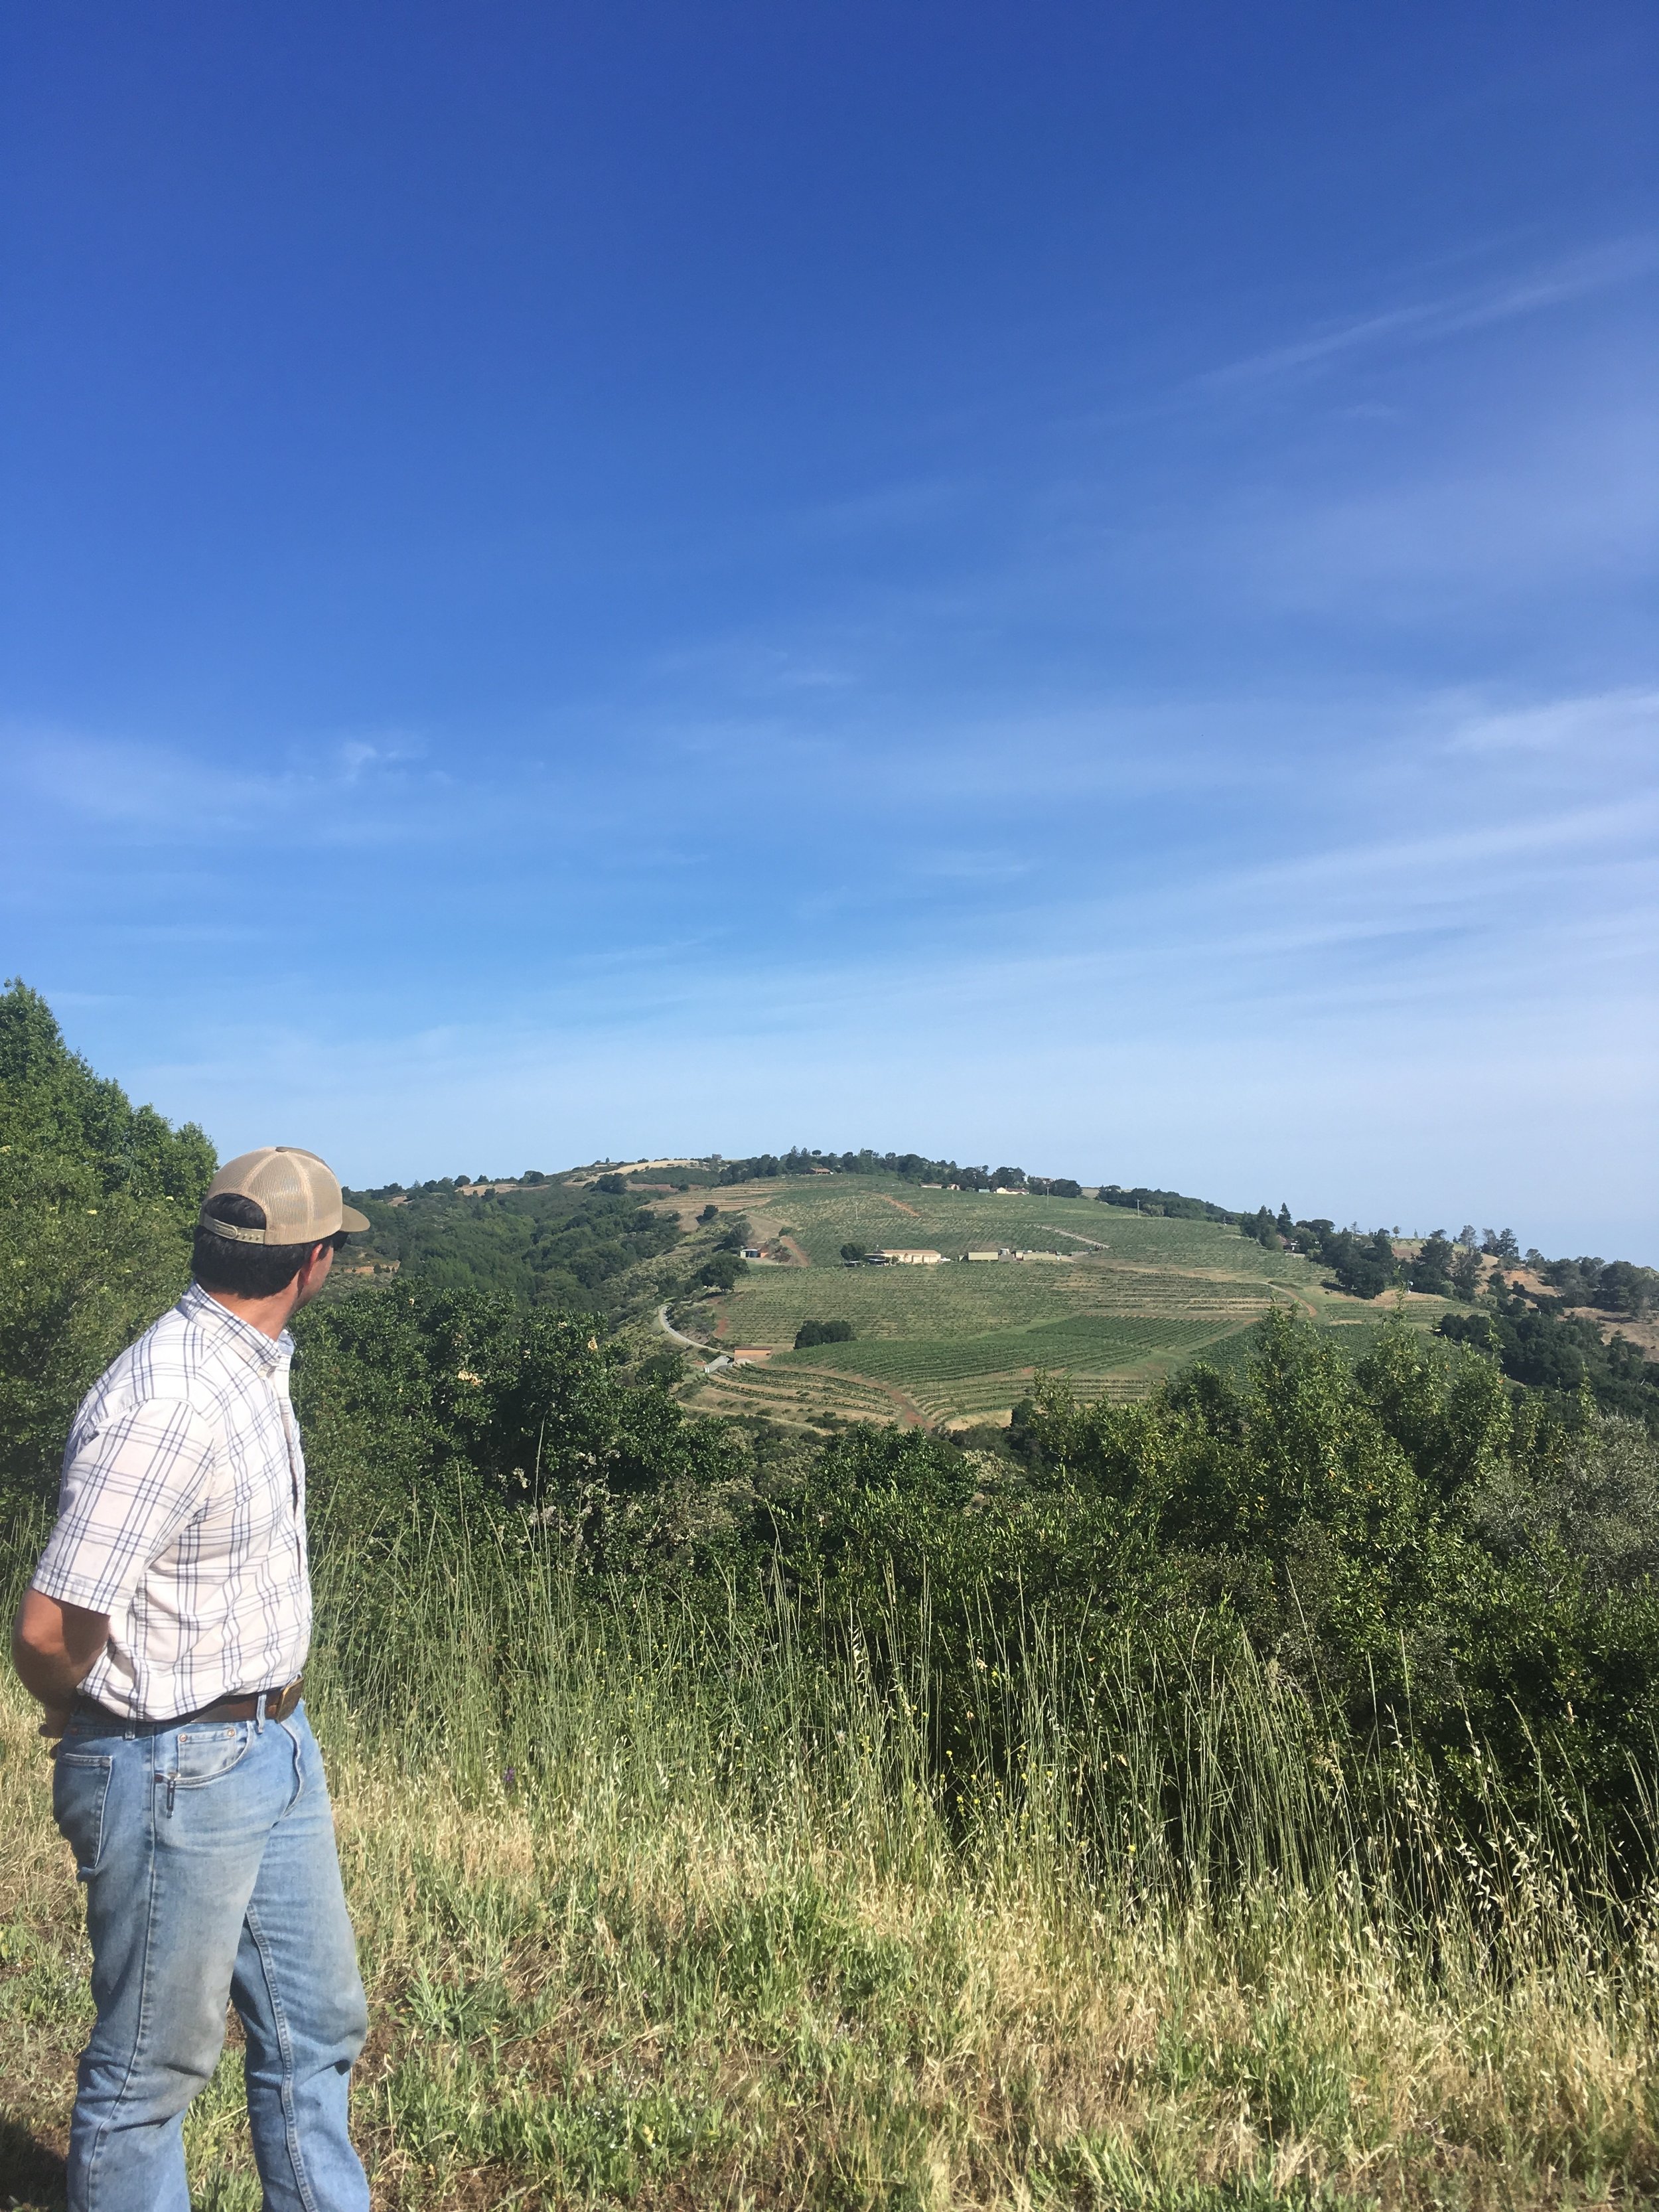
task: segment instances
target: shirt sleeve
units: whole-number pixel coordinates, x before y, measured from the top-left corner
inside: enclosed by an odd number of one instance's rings
[[[60,1483],[58,1516],[33,1580],[33,1587],[47,1596],[98,1613],[112,1613],[135,1593],[147,1567],[163,1552],[195,1511],[206,1491],[214,1462],[214,1433],[200,1415],[182,1401],[144,1401],[87,1437],[66,1462]]]

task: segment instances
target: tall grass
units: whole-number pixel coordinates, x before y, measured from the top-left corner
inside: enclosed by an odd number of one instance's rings
[[[1109,1904],[1120,1916],[1227,1915],[1271,1895],[1387,1926],[1499,1950],[1509,1943],[1619,1944],[1640,1921],[1654,1891],[1608,1864],[1600,1832],[1537,1765],[1505,1776],[1470,1739],[1475,1821],[1453,1824],[1431,1769],[1399,1735],[1359,1749],[1307,1688],[1240,1641],[1224,1663],[1195,1651],[1151,1656],[1127,1634],[1103,1657],[1029,1607],[1012,1619],[982,1615],[975,1642],[950,1662],[975,1688],[968,1750],[943,1753],[933,1708],[939,1692],[927,1609],[890,1601],[875,1620],[828,1620],[811,1595],[774,1589],[765,1607],[680,1602],[665,1587],[596,1584],[524,1523],[486,1527],[412,1519],[400,1536],[370,1555],[349,1541],[324,1550],[311,1698],[334,1741],[412,1775],[439,1771],[465,1799],[507,1790],[553,1814],[605,1805],[619,1822],[710,1805],[780,1839],[861,1851],[875,1877],[940,1870],[1041,1893],[1065,1910]]]
[[[937,1712],[939,1663],[924,1603],[861,1625],[824,1619],[809,1595],[718,1607],[593,1584],[526,1526],[466,1529],[412,1519],[388,1547],[321,1547],[310,1706],[333,1772],[342,1850],[377,2023],[355,2106],[379,2204],[729,2203],[845,2207],[1240,2205],[1279,2201],[1490,2206],[1637,2199],[1659,2187],[1659,1960],[1651,1899],[1608,1879],[1570,1803],[1493,1777],[1475,1829],[1454,1829],[1408,1743],[1340,1758],[1314,1698],[1270,1665],[1092,1656],[1030,1613],[984,1625],[966,1666],[978,1735],[947,1760]],[[18,2134],[49,2146],[61,2130],[82,2012],[73,1890],[46,1816],[41,1764],[14,1698],[0,1728],[0,2070]],[[199,2205],[256,2204],[229,2062],[190,2121]]]

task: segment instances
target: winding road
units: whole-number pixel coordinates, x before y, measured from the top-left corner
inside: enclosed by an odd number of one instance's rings
[[[693,1339],[673,1328],[668,1319],[668,1302],[665,1301],[657,1310],[656,1318],[659,1329],[674,1342],[698,1352],[708,1352],[713,1348],[705,1342]],[[714,1358],[702,1364],[702,1372],[709,1374],[724,1366],[734,1364],[729,1353],[717,1352]]]

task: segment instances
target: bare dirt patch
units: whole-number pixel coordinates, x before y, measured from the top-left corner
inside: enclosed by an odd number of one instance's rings
[[[1569,1309],[1571,1318],[1587,1321],[1595,1327],[1604,1344],[1609,1342],[1620,1334],[1650,1358],[1659,1358],[1659,1315],[1638,1319],[1626,1316],[1611,1316],[1595,1308]]]

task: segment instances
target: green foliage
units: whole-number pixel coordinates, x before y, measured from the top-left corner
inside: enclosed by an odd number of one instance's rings
[[[1588,1307],[1608,1313],[1639,1317],[1659,1304],[1659,1271],[1624,1261],[1606,1262],[1590,1255],[1551,1261],[1532,1255],[1537,1262],[1537,1270],[1565,1306]]]
[[[177,1298],[189,1279],[190,1243],[183,1209],[160,1200],[107,1192],[94,1167],[63,1159],[0,1154],[0,1512],[24,1499],[45,1500],[53,1494],[66,1433],[78,1401],[105,1366]]]
[[[168,1200],[192,1216],[215,1173],[216,1158],[204,1133],[193,1123],[175,1129],[149,1105],[134,1109],[117,1082],[95,1077],[82,1057],[69,1051],[46,1001],[16,979],[0,990],[0,1147],[38,1159],[69,1160],[89,1174],[102,1194],[122,1192],[135,1200]]]
[[[720,1292],[729,1292],[748,1271],[746,1263],[732,1250],[716,1250],[698,1271],[697,1279],[702,1285]]]
[[[1454,1245],[1443,1231],[1436,1230],[1424,1241],[1406,1274],[1411,1290],[1439,1296],[1450,1296],[1454,1287],[1453,1269],[1457,1263]]]
[[[210,1144],[193,1124],[175,1130],[149,1107],[133,1108],[118,1084],[98,1079],[66,1046],[45,1001],[19,981],[0,993],[0,1512],[35,1507],[53,1494],[66,1431],[79,1399],[107,1363],[176,1298],[188,1280],[191,1225],[216,1163]]]
[[[1340,1231],[1325,1238],[1322,1254],[1340,1287],[1351,1295],[1368,1299],[1380,1296],[1397,1280],[1399,1273],[1391,1240],[1387,1230],[1379,1229],[1365,1238],[1352,1231]]]
[[[1602,1310],[1638,1318],[1651,1310],[1659,1301],[1659,1270],[1638,1267],[1625,1261],[1610,1262],[1601,1270],[1595,1302]]]
[[[1146,1401],[1079,1407],[1054,1382],[1019,1409],[1007,1456],[963,1453],[921,1432],[854,1431],[817,1455],[795,1487],[769,1499],[767,1526],[791,1588],[820,1590],[823,1620],[871,1641],[897,1617],[930,1635],[938,1668],[929,1692],[940,1759],[1012,1760],[1016,1748],[988,1721],[971,1654],[1000,1636],[1018,1647],[1037,1630],[1159,1678],[1197,1651],[1225,1663],[1245,1647],[1298,1686],[1326,1738],[1356,1759],[1375,1745],[1410,1745],[1471,1820],[1481,1778],[1469,1747],[1485,1744],[1515,1777],[1542,1762],[1638,1871],[1647,1830],[1630,1765],[1659,1735],[1659,1594],[1644,1577],[1659,1527],[1652,1449],[1634,1429],[1564,1425],[1533,1401],[1518,1401],[1493,1361],[1442,1349],[1395,1322],[1356,1366],[1320,1332],[1279,1312],[1265,1322],[1243,1385],[1199,1367]],[[1528,1494],[1549,1501],[1529,1520]]]
[[[1232,1211],[1208,1201],[1175,1192],[1142,1187],[1125,1188],[1114,1183],[1102,1186],[1097,1194],[1099,1203],[1154,1216],[1183,1219],[1231,1222],[1240,1218]]]
[[[854,1340],[855,1333],[853,1325],[845,1320],[824,1322],[810,1320],[803,1322],[795,1335],[794,1348],[799,1350],[825,1344],[844,1344]]]
[[[1659,1721],[1659,1611],[1647,1576],[1659,1533],[1659,1477],[1644,1431],[1583,1419],[1573,1428],[1514,1394],[1493,1361],[1390,1324],[1356,1367],[1320,1332],[1281,1313],[1269,1317],[1243,1384],[1200,1367],[1143,1402],[1079,1407],[1049,1382],[1023,1407],[1006,1455],[964,1452],[924,1431],[855,1427],[827,1447],[764,1466],[730,1427],[690,1419],[659,1389],[629,1384],[598,1328],[475,1296],[419,1291],[399,1283],[305,1316],[301,1400],[326,1540],[393,1540],[414,1498],[466,1526],[503,1512],[547,1534],[583,1567],[671,1586],[710,1618],[763,1607],[777,1576],[811,1607],[830,1655],[928,1639],[932,1756],[946,1772],[970,1759],[1008,1772],[1018,1747],[985,1704],[977,1672],[987,1648],[1058,1633],[1079,1653],[1164,1681],[1182,1653],[1228,1664],[1246,1650],[1297,1684],[1325,1739],[1358,1760],[1380,1741],[1433,1762],[1449,1804],[1474,1814],[1469,1745],[1484,1743],[1517,1776],[1541,1760],[1632,1859],[1641,1826],[1629,1765]]]
[[[587,1571],[642,1572],[651,1562],[696,1545],[718,1547],[723,1498],[738,1468],[738,1450],[725,1427],[690,1418],[658,1383],[631,1384],[623,1376],[621,1352],[596,1320],[526,1309],[498,1294],[437,1289],[401,1280],[344,1300],[318,1304],[297,1318],[296,1385],[319,1521],[340,1536],[384,1540],[404,1523],[411,1504],[452,1517],[459,1526],[510,1510],[528,1516]]]
[[[1635,1598],[1659,1577],[1659,1441],[1641,1424],[1616,1416],[1577,1427],[1553,1452],[1498,1458],[1474,1492],[1470,1510],[1471,1525],[1486,1550],[1504,1564],[1522,1560],[1555,1561],[1595,1600],[1617,1593]]]
[[[370,1233],[354,1241],[348,1256],[352,1265],[397,1262],[403,1273],[432,1286],[506,1293],[530,1304],[616,1312],[629,1303],[631,1270],[672,1249],[680,1236],[677,1218],[640,1205],[635,1195],[545,1182],[528,1188],[463,1197],[451,1185],[434,1184],[408,1194],[353,1192],[348,1194],[372,1222]]]
[[[1583,1316],[1541,1310],[1500,1277],[1494,1277],[1488,1302],[1476,1313],[1444,1316],[1437,1327],[1443,1336],[1488,1354],[1516,1383],[1565,1400],[1584,1392],[1604,1412],[1644,1422],[1659,1436],[1659,1366],[1620,1334],[1604,1344],[1597,1325]]]
[[[1036,1192],[1076,1195],[1079,1187],[1066,1179],[1029,1178],[1018,1167],[1001,1166],[994,1171],[985,1165],[962,1167],[951,1160],[933,1159],[913,1153],[877,1152],[871,1148],[835,1153],[792,1148],[783,1155],[763,1154],[720,1163],[720,1181],[726,1185],[811,1175],[896,1177],[901,1180],[964,1190],[988,1190],[996,1187],[1029,1188]]]

